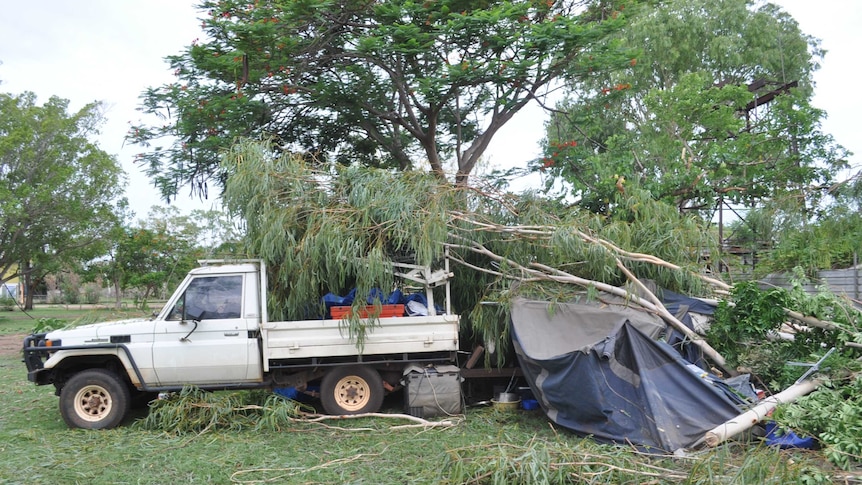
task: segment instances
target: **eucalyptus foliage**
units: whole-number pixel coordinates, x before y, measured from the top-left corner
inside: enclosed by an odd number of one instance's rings
[[[517,294],[566,299],[575,293],[589,290],[593,282],[622,286],[628,281],[617,265],[622,262],[639,277],[655,279],[661,287],[690,294],[709,295],[710,288],[697,274],[702,255],[710,251],[713,243],[696,219],[686,217],[641,193],[619,198],[617,215],[611,219],[530,194],[516,196],[487,188],[450,185],[427,173],[320,164],[297,155],[271,156],[272,150],[264,143],[245,140],[235,145],[225,157],[225,168],[232,173],[223,196],[229,210],[247,223],[247,253],[264,259],[269,264],[270,314],[273,319],[300,319],[320,314],[320,296],[329,292],[341,294],[354,286],[360,297],[376,287],[388,291],[397,285],[391,263],[397,261],[441,268],[446,251],[455,264],[452,297],[453,309],[464,317],[465,329],[487,342],[505,343],[508,329],[508,301]],[[575,285],[553,283],[561,274],[579,278]],[[656,257],[679,266],[655,264]]]
[[[814,461],[804,457],[785,457],[777,450],[766,447],[749,447],[745,452],[745,459],[736,463],[732,458],[736,450],[730,447],[717,450],[708,455],[672,460],[635,453],[623,447],[599,444],[590,438],[575,440],[562,434],[557,440],[533,439],[525,443],[514,444],[502,439],[500,443],[486,446],[473,446],[448,450],[442,470],[445,483],[476,484],[559,484],[563,483],[584,484],[654,483],[715,484],[749,483],[768,484],[805,483],[829,483],[829,475],[814,466]]]
[[[230,180],[224,195],[228,209],[242,217],[247,227],[248,252],[270,263],[271,318],[298,319],[307,317],[324,292],[342,293],[355,286],[360,296],[375,288],[392,289],[394,282],[390,262],[400,256],[407,256],[412,264],[429,265],[439,261],[443,254],[449,219],[446,209],[455,203],[447,198],[457,195],[456,191],[438,191],[440,184],[428,173],[413,172],[402,174],[351,167],[341,168],[338,175],[321,171],[298,156],[270,157],[267,145],[245,141],[233,147],[227,158],[235,174]]]
[[[149,430],[158,430],[176,434],[199,433],[218,430],[231,430],[235,431],[251,429],[282,430],[302,413],[303,409],[300,403],[282,398],[276,394],[261,391],[229,392],[216,393],[203,391],[194,387],[186,387],[181,392],[172,394],[151,403],[148,415],[136,423],[138,427]]]

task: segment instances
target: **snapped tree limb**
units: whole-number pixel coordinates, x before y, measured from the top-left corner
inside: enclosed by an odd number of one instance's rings
[[[793,402],[799,398],[814,391],[823,382],[818,379],[802,381],[791,386],[777,394],[764,399],[748,411],[726,422],[715,427],[704,435],[703,440],[708,446],[713,447],[746,431],[767,417],[769,413],[781,404]]]

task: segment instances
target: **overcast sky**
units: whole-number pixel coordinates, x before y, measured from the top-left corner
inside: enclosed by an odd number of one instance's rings
[[[107,121],[98,140],[102,149],[118,157],[129,177],[126,193],[138,217],[144,217],[151,206],[163,204],[151,183],[132,162],[137,147],[122,146],[130,122],[138,121],[138,97],[146,88],[174,81],[164,57],[179,53],[202,33],[194,0],[56,0],[28,1],[0,0],[3,5],[0,30],[0,92],[19,94],[25,91],[35,92],[41,105],[53,94],[69,100],[73,111],[92,101],[103,101],[107,107]],[[862,2],[855,0],[782,0],[776,2],[797,19],[803,32],[821,39],[827,54],[815,79],[817,84],[814,105],[827,111],[828,117],[822,127],[842,145],[856,153],[850,160],[857,170],[862,162],[861,103],[858,91],[858,50],[862,45]],[[543,117],[536,108],[519,114],[496,136],[488,155],[491,163],[498,166],[524,166],[526,161],[539,155],[538,141],[543,135]],[[218,202],[190,199],[187,189],[181,189],[177,205],[185,211],[196,208],[218,208]]]

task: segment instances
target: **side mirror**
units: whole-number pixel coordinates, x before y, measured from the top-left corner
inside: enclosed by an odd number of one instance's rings
[[[199,323],[199,319],[193,319],[191,320],[194,325],[192,329],[183,337],[182,336],[179,340],[182,342],[192,342],[189,338],[192,333],[197,329]],[[185,320],[181,320],[181,324],[185,324],[189,323]]]

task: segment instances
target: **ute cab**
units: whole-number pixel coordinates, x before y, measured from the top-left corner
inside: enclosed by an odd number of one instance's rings
[[[133,399],[151,397],[160,391],[178,390],[188,383],[215,388],[255,385],[263,380],[258,337],[261,318],[260,275],[257,264],[240,264],[200,267],[191,271],[161,311],[153,317],[100,323],[30,335],[24,340],[24,358],[29,380],[39,385],[53,384],[60,399],[61,412],[69,425],[76,427],[95,427],[88,424],[107,422],[112,426],[124,415]],[[83,374],[92,376],[83,383],[74,377]],[[98,401],[100,404],[80,404],[84,401]]]

